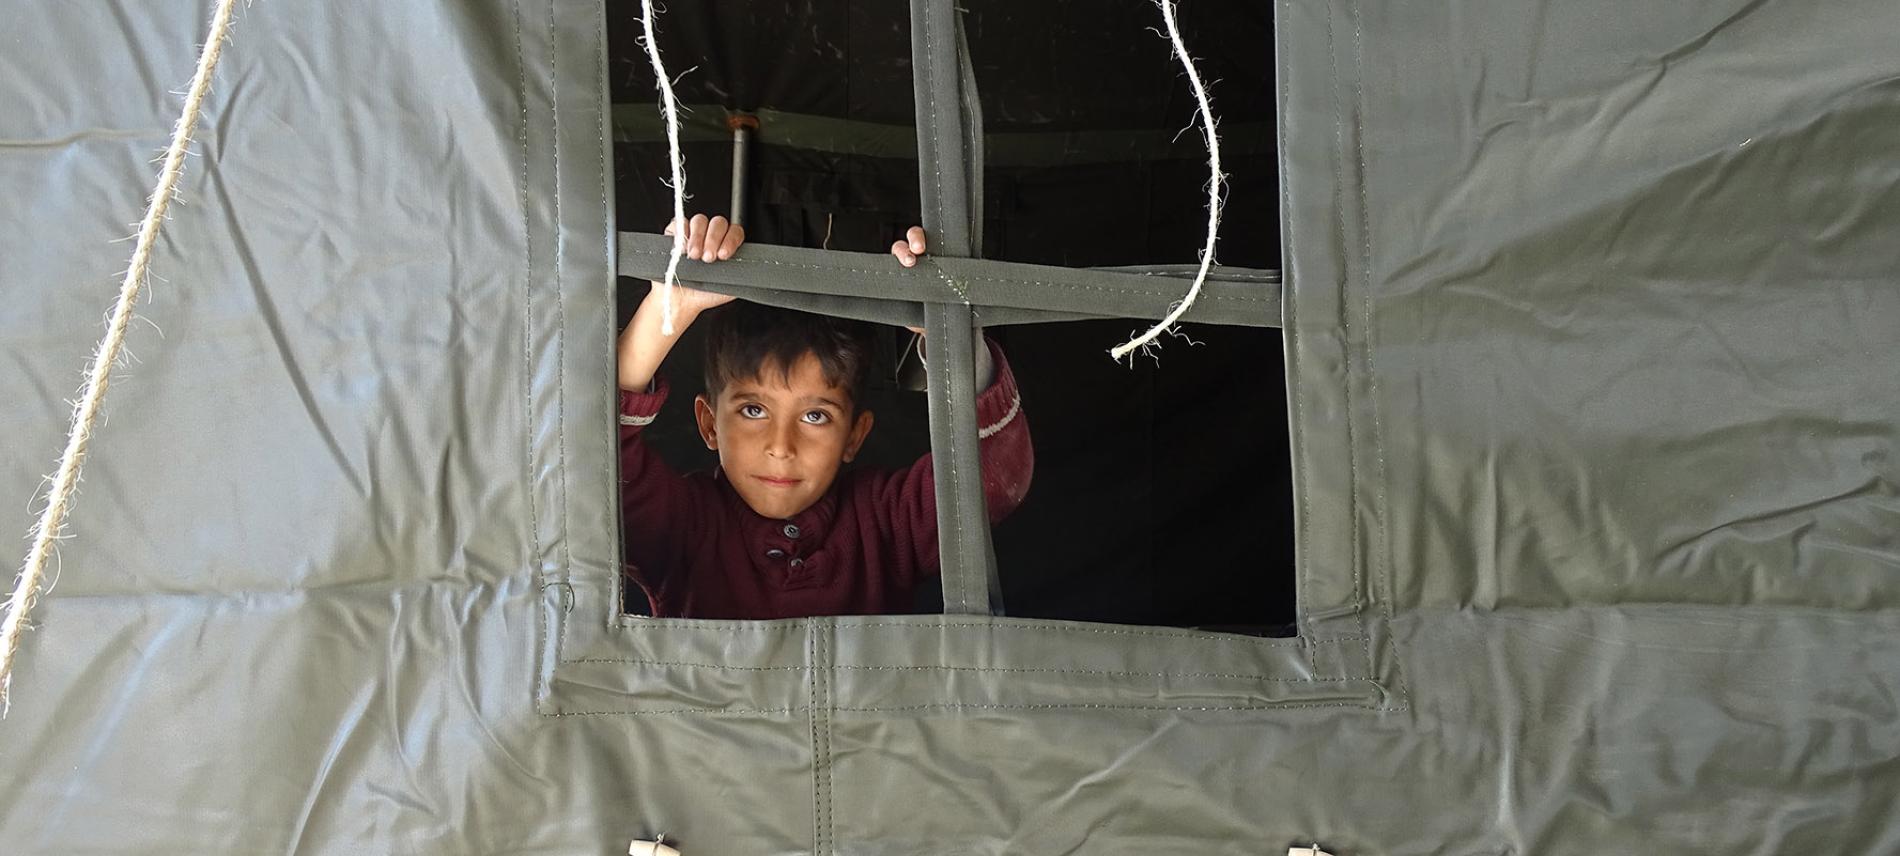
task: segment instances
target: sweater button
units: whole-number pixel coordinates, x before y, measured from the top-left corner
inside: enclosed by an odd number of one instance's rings
[[[802,568],[804,564],[804,560],[800,558],[793,558],[789,564],[791,568],[796,569]]]
[[[789,539],[796,539],[800,537],[801,532],[798,526],[794,524],[788,523],[781,529],[785,537]]]
[[[783,559],[786,555],[785,551],[775,548],[767,550],[765,555],[769,558],[774,560]]]

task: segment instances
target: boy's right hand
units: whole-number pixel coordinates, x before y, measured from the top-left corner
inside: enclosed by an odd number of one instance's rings
[[[654,287],[644,299],[620,337],[618,348],[618,382],[623,391],[638,392],[650,388],[660,365],[679,337],[702,311],[733,301],[734,297],[676,282],[670,296],[677,318],[671,330],[665,324],[667,292],[658,281]],[[744,229],[722,217],[708,217],[702,214],[687,220],[683,255],[708,263],[731,258],[744,242]],[[676,235],[676,221],[665,228],[665,235]]]
[[[723,216],[708,217],[703,214],[697,214],[688,219],[684,252],[685,257],[708,263],[731,258],[744,242],[745,234],[742,226],[731,223]],[[682,282],[676,282],[675,307],[678,311],[695,315],[702,311],[730,302],[734,297],[692,287]],[[667,225],[663,233],[670,236],[676,235],[678,223],[676,219]],[[656,290],[662,283],[654,282]]]

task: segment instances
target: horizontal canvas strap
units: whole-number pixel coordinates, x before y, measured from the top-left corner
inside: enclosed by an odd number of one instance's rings
[[[976,309],[977,323],[989,326],[1098,318],[1161,319],[1191,284],[1193,265],[1177,265],[1107,268],[1071,268],[963,258],[925,256],[914,268],[904,268],[885,254],[747,244],[736,258],[715,263],[681,262],[680,279],[760,302],[886,323],[922,324],[922,303],[967,304]],[[1278,271],[1216,267],[1185,321],[1264,327],[1280,327],[1282,285]],[[644,280],[662,277],[673,238],[651,233],[620,232],[618,273]]]

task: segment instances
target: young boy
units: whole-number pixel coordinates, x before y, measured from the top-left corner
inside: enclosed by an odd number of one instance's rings
[[[939,564],[933,470],[930,455],[899,471],[842,470],[856,455],[874,424],[862,395],[873,349],[865,324],[741,302],[713,314],[706,344],[705,392],[693,401],[700,437],[720,458],[715,472],[679,476],[639,436],[669,396],[669,386],[656,372],[678,337],[702,312],[733,300],[711,292],[677,286],[675,336],[663,334],[661,289],[651,291],[619,340],[622,495],[632,579],[646,591],[655,616],[745,619],[907,612],[916,589],[937,577]],[[992,524],[1018,507],[1030,483],[1034,455],[1014,380],[996,344],[979,350],[977,411],[983,486]],[[685,253],[707,262],[730,258],[745,240],[741,227],[699,214],[689,221]],[[924,229],[914,228],[891,248],[900,263],[910,267],[927,250]]]

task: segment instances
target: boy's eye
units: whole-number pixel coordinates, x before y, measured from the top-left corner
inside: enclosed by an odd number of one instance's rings
[[[757,419],[764,418],[765,414],[765,410],[762,406],[755,403],[748,403],[740,406],[738,413],[744,417],[750,419]]]
[[[828,423],[831,418],[827,412],[819,410],[814,410],[805,412],[803,419],[807,424],[820,425]]]

